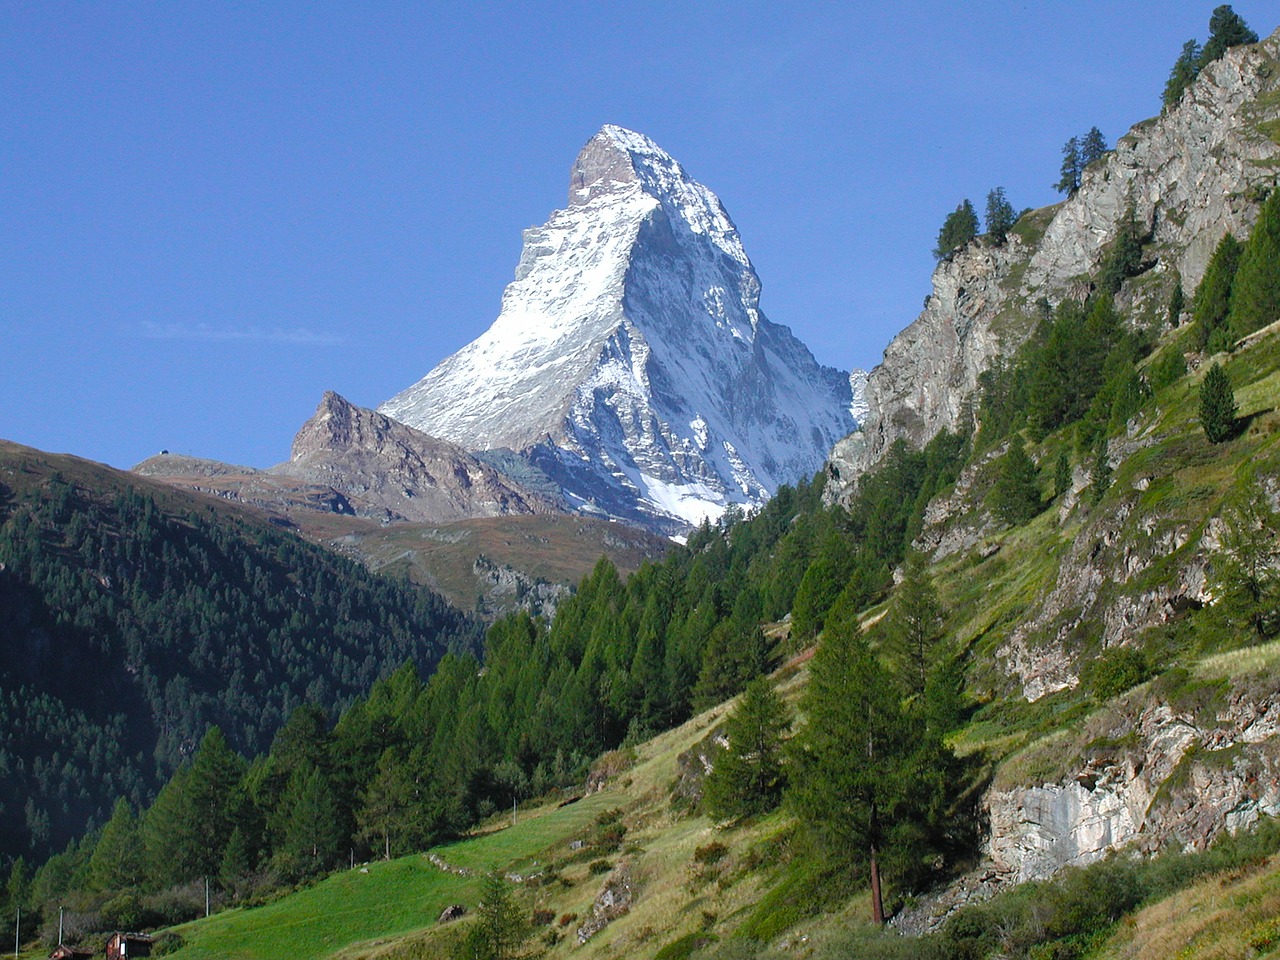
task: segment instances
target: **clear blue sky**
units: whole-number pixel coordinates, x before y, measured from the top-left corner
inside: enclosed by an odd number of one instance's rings
[[[1097,124],[1111,141],[1157,109],[1163,83],[1184,39],[1205,39],[1212,2],[789,2],[535,3],[68,3],[7,0],[0,20],[0,437],[126,467],[162,448],[264,467],[287,458],[291,437],[327,388],[371,407],[405,387],[490,325],[518,259],[521,232],[564,204],[569,167],[582,144],[606,121],[648,133],[723,199],[762,278],[764,312],[795,330],[822,362],[844,368],[874,365],[890,338],[914,318],[929,287],[930,251],[944,216],[966,195],[981,209],[987,190],[1002,184],[1016,208],[1051,203],[1063,141]],[[1233,5],[1262,36],[1276,27],[1274,6],[1253,0]]]

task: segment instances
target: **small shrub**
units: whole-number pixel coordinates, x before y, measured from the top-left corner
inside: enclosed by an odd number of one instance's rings
[[[103,926],[110,929],[125,930],[138,930],[143,925],[144,913],[142,902],[137,895],[126,893],[107,901],[102,907],[100,913]]]
[[[567,927],[574,923],[579,919],[579,915],[576,913],[566,913],[561,915],[558,921],[558,925],[561,927]]]
[[[1144,653],[1127,647],[1118,647],[1107,651],[1084,666],[1081,678],[1098,701],[1106,701],[1145,681],[1150,675],[1150,667]]]
[[[606,873],[610,871],[613,865],[607,860],[603,859],[598,859],[590,863],[588,867],[589,873],[595,875]]]
[[[654,956],[654,960],[686,960],[695,952],[717,942],[719,938],[714,935],[703,932],[688,934],[668,944],[659,950]]]
[[[708,865],[717,863],[727,855],[729,847],[718,841],[713,841],[708,844],[696,848],[694,854],[694,861],[700,864]]]
[[[620,823],[611,823],[600,830],[594,845],[600,850],[611,851],[618,849],[622,842],[626,831],[624,826]]]
[[[185,940],[181,935],[173,931],[165,931],[156,935],[151,946],[151,956],[163,956],[177,952],[185,946]]]
[[[547,926],[554,922],[556,918],[555,912],[551,910],[541,909],[534,909],[532,913],[532,922],[534,926]]]

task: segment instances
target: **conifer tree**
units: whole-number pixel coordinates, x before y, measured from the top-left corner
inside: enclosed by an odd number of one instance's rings
[[[1140,272],[1142,264],[1142,247],[1145,230],[1138,223],[1134,207],[1130,204],[1119,224],[1116,236],[1112,242],[1099,272],[1099,287],[1112,296],[1118,293],[1124,281]]]
[[[862,636],[854,630],[829,635],[813,659],[804,710],[808,721],[796,738],[792,800],[801,819],[817,833],[831,857],[867,865],[871,881],[873,921],[884,923],[881,863],[885,846],[891,842],[895,810],[901,806],[911,786],[903,781],[905,755],[910,737],[892,679],[878,662]]]
[[[1078,138],[1073,136],[1064,145],[1062,149],[1063,158],[1060,170],[1060,180],[1053,186],[1056,191],[1069,195],[1073,194],[1079,187],[1083,167],[1080,142]]]
[[[119,798],[115,804],[111,818],[104,827],[95,847],[89,865],[90,879],[93,889],[100,891],[116,891],[137,885],[142,882],[144,866],[138,822],[127,799]]]
[[[1072,481],[1072,473],[1069,455],[1065,448],[1060,451],[1055,463],[1054,482],[1054,498],[1060,498],[1071,489]]]
[[[477,920],[468,939],[463,956],[470,960],[509,960],[517,955],[527,936],[526,924],[508,883],[499,873],[493,872],[486,875],[482,883],[481,899],[477,912]]]
[[[996,244],[1005,243],[1008,232],[1013,226],[1017,219],[1014,209],[1006,197],[1004,187],[996,187],[988,194],[986,202],[985,221],[987,233]]]
[[[1177,327],[1180,323],[1181,314],[1185,308],[1185,294],[1180,272],[1175,271],[1175,284],[1170,296],[1167,312],[1167,322],[1170,327]]]
[[[223,854],[218,875],[221,886],[227,890],[234,890],[239,882],[251,872],[255,865],[254,853],[247,833],[238,824],[233,830]]]
[[[966,198],[945,220],[939,234],[937,243],[933,252],[936,259],[945,259],[963,247],[978,235],[978,218],[972,203]]]
[[[1259,217],[1241,251],[1231,290],[1227,322],[1232,339],[1238,339],[1280,319],[1280,189],[1273,189],[1261,209]]]
[[[1231,382],[1224,370],[1215,362],[1206,373],[1201,385],[1199,410],[1202,427],[1209,441],[1216,444],[1228,440],[1234,432],[1237,411]]]
[[[1197,325],[1196,336],[1199,349],[1209,348],[1213,353],[1227,345],[1226,323],[1231,301],[1232,289],[1238,268],[1241,252],[1241,245],[1231,233],[1226,233],[1220,241],[1210,259],[1203,277],[1193,297],[1192,304],[1192,318]]]
[[[782,754],[783,737],[790,726],[789,711],[767,677],[759,677],[748,685],[737,706],[726,722],[725,733],[729,746],[717,753],[713,768],[706,780],[705,795],[708,808],[717,819],[734,819],[766,813],[777,805],[781,798],[784,781]]]
[[[1204,46],[1201,57],[1201,67],[1222,57],[1229,48],[1258,41],[1258,36],[1234,10],[1229,4],[1223,4],[1213,10],[1209,23],[1210,35]]]
[[[998,461],[996,481],[992,489],[991,501],[994,511],[1001,520],[1013,527],[1027,522],[1039,514],[1043,507],[1039,488],[1036,464],[1028,455],[1020,439],[1015,436],[1008,450]]]
[[[289,872],[299,876],[305,876],[327,869],[335,863],[342,840],[342,828],[337,800],[327,779],[318,767],[303,767],[296,771],[282,801],[289,811],[288,826],[282,846],[276,852],[281,865]]]
[[[1094,456],[1091,474],[1091,491],[1093,503],[1100,503],[1111,484],[1113,472],[1109,458],[1109,445],[1105,434],[1098,437],[1094,449]]]
[[[803,710],[807,721],[796,736],[791,754],[795,770],[788,796],[800,818],[832,861],[865,865],[870,879],[873,922],[884,923],[882,878],[908,886],[945,855],[946,832],[965,833],[965,819],[948,809],[949,797],[963,789],[960,772],[937,732],[906,714],[898,697],[899,686],[873,654],[864,636],[857,629],[829,631],[813,660]]]
[[[1249,627],[1260,640],[1273,635],[1280,629],[1280,576],[1276,564],[1280,557],[1280,541],[1276,538],[1280,527],[1280,513],[1272,507],[1266,492],[1250,468],[1237,492],[1230,497],[1224,514],[1225,526],[1221,551],[1213,558],[1214,576],[1219,592],[1217,603],[1224,608],[1228,620]]]
[[[904,689],[910,695],[919,697],[924,695],[928,675],[933,663],[933,649],[942,635],[944,617],[942,607],[927,571],[924,556],[912,551],[903,562],[903,579],[894,590],[884,622],[886,648],[891,652]]]
[[[1197,78],[1202,62],[1202,48],[1196,39],[1190,39],[1184,43],[1180,54],[1171,70],[1162,95],[1162,104],[1165,109],[1170,109],[1178,103],[1186,89]]]
[[[361,806],[357,814],[358,836],[376,851],[380,851],[385,859],[391,860],[394,840],[398,841],[410,831],[414,810],[415,785],[406,761],[395,748],[388,748],[379,761],[376,776],[363,793]]]
[[[1081,142],[1080,149],[1080,165],[1082,170],[1097,160],[1101,159],[1109,150],[1106,139],[1097,126],[1092,126]]]

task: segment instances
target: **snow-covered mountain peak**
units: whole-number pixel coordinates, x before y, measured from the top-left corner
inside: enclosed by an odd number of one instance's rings
[[[583,148],[571,171],[569,198],[570,207],[586,205],[603,194],[625,194],[640,191],[662,203],[673,221],[686,227],[691,233],[704,235],[721,251],[754,273],[736,228],[716,195],[709,189],[689,176],[680,163],[647,136],[612,124],[606,124]]]
[[[501,314],[487,331],[378,409],[381,413],[474,451],[512,450],[586,512],[606,513],[671,533],[721,514],[730,503],[760,503],[782,483],[813,475],[834,442],[852,429],[850,377],[820,365],[788,329],[771,323],[758,311],[760,284],[738,234],[718,198],[648,137],[608,124],[585,145],[571,169],[568,208],[554,212],[543,226],[527,229],[515,278],[503,294]]]

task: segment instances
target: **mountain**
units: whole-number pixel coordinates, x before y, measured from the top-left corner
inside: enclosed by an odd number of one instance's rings
[[[300,428],[293,442],[290,459],[266,471],[164,453],[136,465],[133,472],[285,513],[296,510],[353,515],[385,521],[415,521],[439,524],[474,517],[566,513],[566,507],[554,498],[525,488],[453,444],[437,439],[373,411],[358,407],[331,391],[326,392],[312,417]]]
[[[1062,203],[1022,216],[1004,246],[976,241],[939,264],[924,311],[888,344],[883,362],[870,372],[865,394],[867,412],[860,431],[839,446],[833,464],[836,494],[883,456],[897,438],[918,449],[941,430],[958,428],[972,419],[980,374],[1011,355],[1033,334],[1038,300],[1052,307],[1092,292],[1086,275],[1096,272],[1115,243],[1120,227],[1130,215],[1148,239],[1142,272],[1120,292],[1116,305],[1147,323],[1159,320],[1174,284],[1181,281],[1189,297],[1204,274],[1210,255],[1226,231],[1244,237],[1256,218],[1261,199],[1275,183],[1280,150],[1276,132],[1280,122],[1276,75],[1280,40],[1275,34],[1259,43],[1235,48],[1206,67],[1177,103],[1160,116],[1135,125],[1108,154],[1085,169],[1079,189]]]
[[[226,504],[77,458],[50,454],[0,440],[0,823],[0,852],[46,855],[106,818],[117,796],[141,804],[189,755],[210,724],[218,724],[237,750],[262,753],[292,709],[306,702],[330,711],[348,704],[379,678],[410,660],[429,673],[446,650],[473,646],[479,638],[478,624],[430,591],[369,573],[364,567],[281,530],[236,504]]]
[[[348,497],[373,502],[396,518],[439,523],[474,517],[563,513],[565,508],[550,498],[524,489],[487,464],[476,459],[454,444],[439,440],[378,413],[357,407],[331,391],[325,393],[314,415],[300,429],[293,442],[290,460],[271,469],[270,473],[311,483],[331,485]]]
[[[722,514],[730,504],[759,504],[783,484],[814,474],[833,443],[853,427],[851,376],[820,365],[787,328],[769,322],[759,309],[760,283],[730,219],[716,196],[648,137],[608,124],[587,143],[572,167],[568,206],[524,234],[524,249],[498,318],[486,332],[377,409],[381,413],[461,447],[511,461],[510,453],[558,486],[574,507],[675,533]]]

